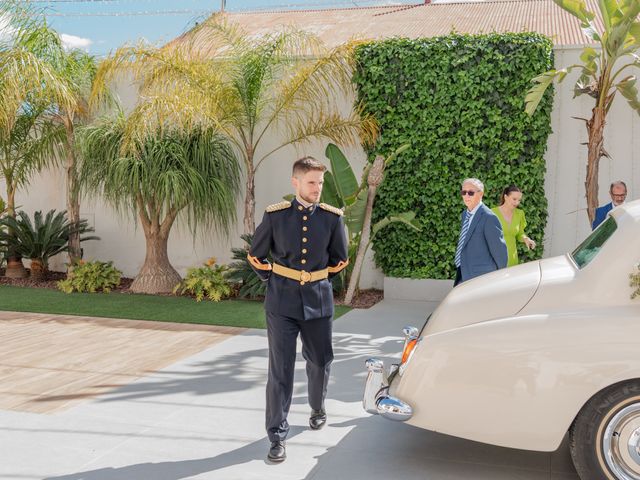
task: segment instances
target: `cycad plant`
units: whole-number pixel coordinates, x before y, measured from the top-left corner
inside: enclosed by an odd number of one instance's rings
[[[69,236],[73,233],[78,233],[81,242],[88,240],[98,240],[98,236],[82,236],[87,233],[94,232],[85,219],[73,224],[66,217],[66,211],[57,212],[51,209],[47,214],[43,215],[42,211],[36,211],[33,216],[33,222],[26,212],[18,211],[15,217],[7,216],[0,219],[0,243],[25,258],[31,258],[31,276],[35,279],[40,279],[45,275],[48,268],[48,262],[51,257],[68,250],[68,244]]]
[[[245,243],[243,247],[232,248],[232,259],[234,260],[229,266],[229,270],[226,276],[229,281],[240,285],[238,292],[238,297],[254,299],[265,296],[266,290],[266,283],[261,280],[251,267],[247,259],[247,254],[250,248],[253,238],[253,234],[244,234],[240,236]]]

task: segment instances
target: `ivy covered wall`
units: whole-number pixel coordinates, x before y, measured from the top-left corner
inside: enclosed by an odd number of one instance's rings
[[[461,181],[467,177],[477,177],[485,183],[484,203],[490,207],[497,205],[499,193],[508,184],[517,184],[523,191],[523,207],[528,223],[527,234],[539,243],[535,252],[521,252],[521,260],[542,257],[542,239],[547,216],[547,203],[544,190],[545,161],[543,157],[551,130],[550,121],[553,91],[549,88],[533,118],[524,114],[524,97],[533,77],[553,67],[552,43],[545,37],[532,33],[517,34],[459,35],[414,40],[394,39],[362,45],[357,52],[359,67],[354,77],[361,100],[380,122],[381,136],[370,154],[387,154],[406,142],[411,147],[391,164],[376,199],[374,222],[390,214],[411,210],[415,211],[422,227],[422,232],[414,232],[399,223],[390,226],[374,240],[375,260],[386,276],[418,278],[452,279],[455,273],[454,257],[463,205],[459,192]]]

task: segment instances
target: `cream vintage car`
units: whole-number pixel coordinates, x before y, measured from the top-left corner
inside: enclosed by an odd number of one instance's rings
[[[632,300],[629,274],[635,271],[640,260],[640,200],[615,208],[606,220],[571,254],[523,264],[494,272],[461,284],[449,293],[420,330],[410,327],[405,328],[405,344],[400,363],[385,369],[383,360],[367,359],[368,374],[363,402],[365,411],[434,431],[500,446],[541,451],[555,451],[569,431],[571,452],[576,469],[582,480],[622,479],[640,480],[640,298]]]

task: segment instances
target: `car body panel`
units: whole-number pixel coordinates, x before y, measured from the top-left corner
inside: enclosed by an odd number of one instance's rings
[[[517,314],[531,299],[539,287],[541,275],[539,262],[535,261],[507,269],[503,269],[470,280],[459,285],[443,300],[435,311],[422,333],[428,335],[440,331],[454,329],[474,323],[479,319],[488,320],[505,317]],[[503,294],[506,290],[510,293],[507,297]],[[490,282],[486,281],[487,276],[491,278]]]
[[[632,300],[629,277],[640,260],[640,200],[614,209],[610,214],[616,220],[617,228],[589,263],[580,268],[569,254],[493,272],[456,287],[439,306],[421,332],[421,337],[402,373],[394,378],[389,388],[390,394],[411,405],[413,413],[407,424],[473,440],[507,447],[545,451],[556,450],[573,420],[584,404],[597,392],[614,383],[640,377],[640,299]]]
[[[640,363],[636,360],[640,335],[640,311],[636,306],[596,311],[560,311],[485,322],[425,337],[419,343],[402,377],[392,384],[391,394],[411,404],[413,415],[408,424],[477,441],[515,448],[545,451],[556,450],[578,411],[591,396],[608,385],[630,378],[640,378]],[[606,321],[608,328],[603,331],[597,324]]]

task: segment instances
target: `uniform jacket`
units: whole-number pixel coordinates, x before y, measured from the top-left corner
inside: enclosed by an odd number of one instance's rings
[[[462,247],[460,268],[462,282],[498,269],[506,267],[508,257],[502,229],[499,219],[489,208],[481,204],[473,217]],[[464,221],[464,211],[460,219]]]
[[[348,265],[348,251],[344,225],[341,210],[324,204],[315,204],[307,208],[295,200],[291,202],[283,202],[268,207],[261,223],[256,229],[248,257],[253,268],[262,279],[268,282],[265,303],[266,311],[302,320],[332,316],[334,310],[332,286],[329,279],[325,279],[304,283],[272,273],[272,266],[267,259],[270,252],[273,262],[289,268],[311,272],[329,267],[329,277],[335,275]]]
[[[596,227],[606,219],[607,215],[613,208],[613,203],[609,202],[608,204],[598,207],[595,212],[594,220],[592,224],[592,230],[595,230]]]

